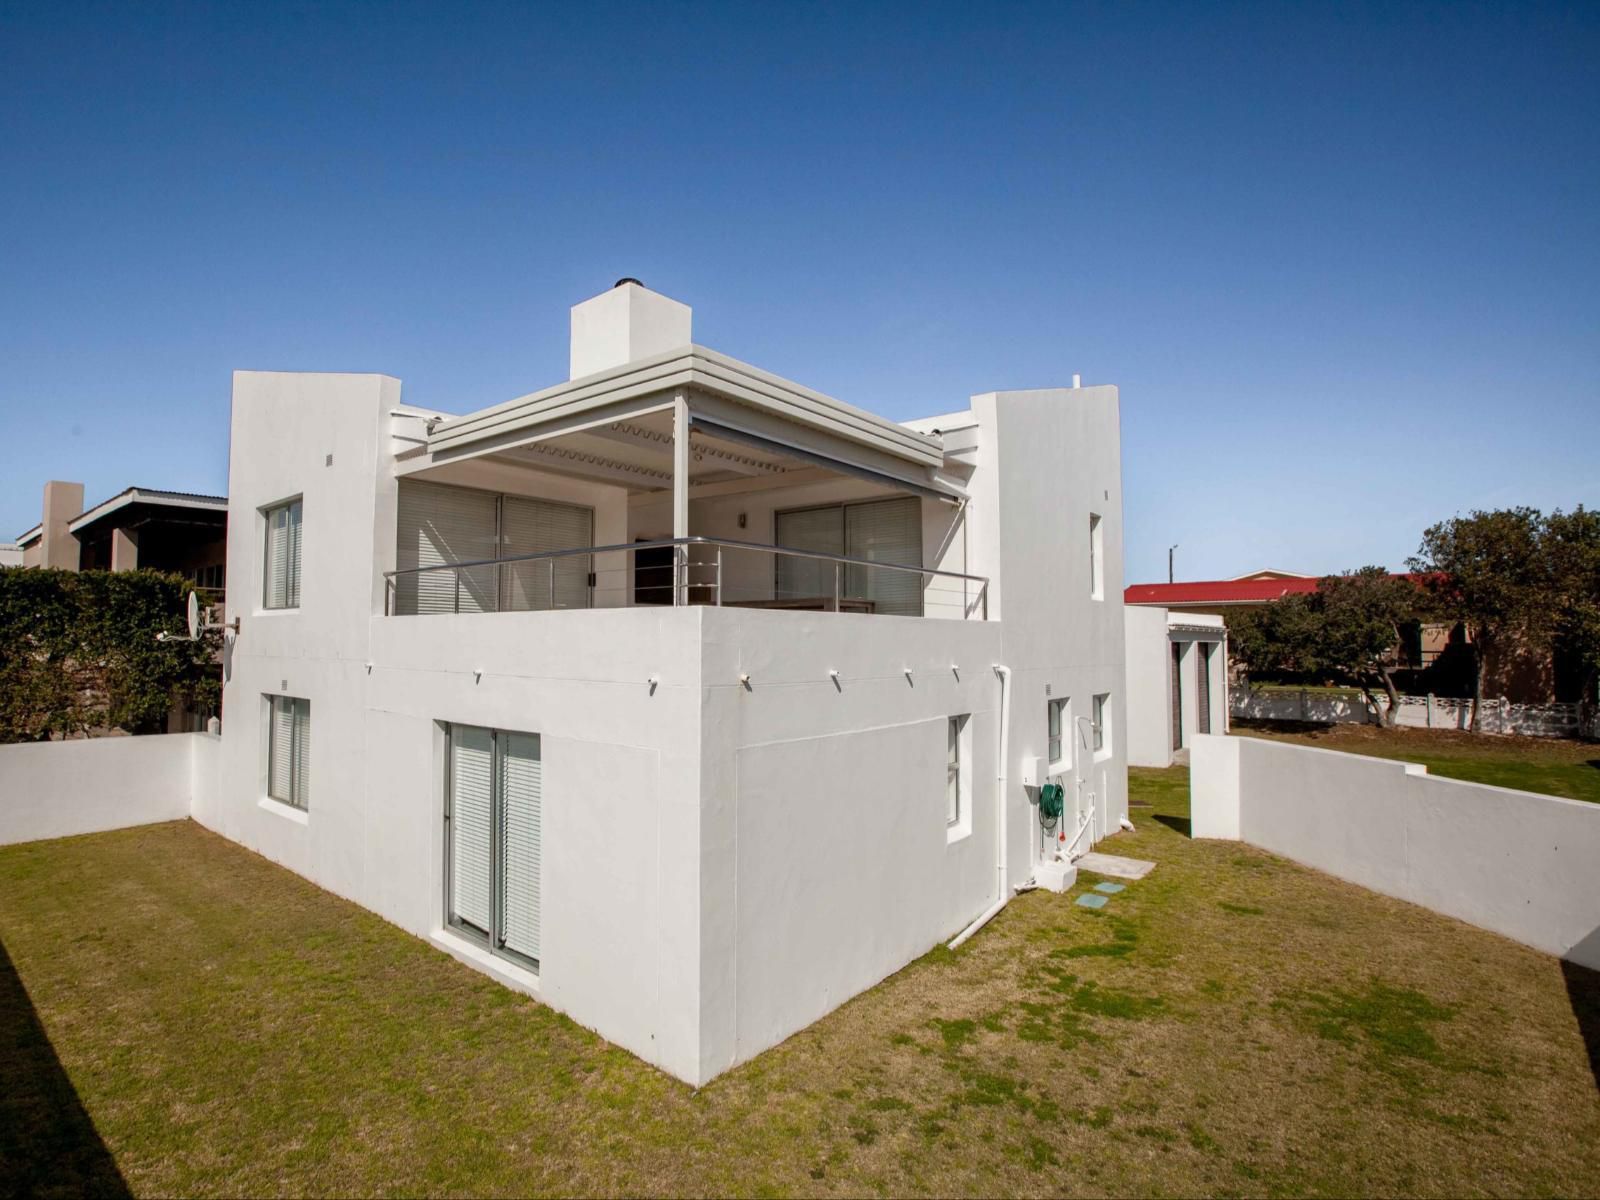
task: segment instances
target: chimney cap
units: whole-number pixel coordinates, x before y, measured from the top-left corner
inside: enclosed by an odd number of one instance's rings
[[[613,288],[619,288],[625,285],[631,284],[643,287],[642,281],[633,277],[624,277],[617,280]]]

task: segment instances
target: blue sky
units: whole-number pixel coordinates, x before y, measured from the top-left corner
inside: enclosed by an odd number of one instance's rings
[[[234,368],[380,371],[402,378],[406,400],[455,412],[495,402],[565,378],[568,307],[628,274],[695,306],[696,340],[896,419],[959,408],[974,391],[1086,381],[1121,385],[1128,582],[1165,578],[1167,545],[1177,542],[1179,578],[1227,576],[1265,565],[1316,572],[1405,559],[1428,522],[1475,507],[1600,505],[1600,5],[873,5],[33,5],[0,0],[0,536],[33,525],[46,478],[82,479],[91,503],[130,484],[225,491],[229,376]]]

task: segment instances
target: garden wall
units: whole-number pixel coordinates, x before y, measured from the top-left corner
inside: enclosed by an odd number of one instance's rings
[[[1230,693],[1232,717],[1243,719],[1284,720],[1320,723],[1372,723],[1372,711],[1362,696],[1305,689],[1240,687]],[[1581,728],[1578,704],[1514,704],[1502,698],[1484,700],[1482,727],[1483,732],[1550,737],[1600,737],[1600,725],[1592,721],[1587,729]],[[1470,727],[1471,701],[1446,697],[1401,695],[1396,721],[1399,726],[1465,730]]]
[[[0,745],[0,845],[89,833],[190,817],[193,796],[214,775],[219,737],[206,733],[130,736]]]
[[[1190,757],[1192,836],[1241,840],[1360,885],[1472,923],[1588,967],[1600,969],[1600,805],[1431,776],[1423,766],[1258,739],[1198,735]]]

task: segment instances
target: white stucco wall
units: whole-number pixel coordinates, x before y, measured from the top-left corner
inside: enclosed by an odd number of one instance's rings
[[[702,1072],[708,1077],[773,1045],[960,930],[997,896],[996,787],[999,629],[992,624],[932,622],[909,617],[704,609],[702,827]],[[946,723],[950,717],[970,714],[969,810],[953,835],[946,823]],[[1027,817],[1027,799],[1015,785],[1008,790],[1014,832]]]
[[[1129,765],[1165,767],[1172,763],[1170,642],[1165,609],[1126,605],[1124,609],[1125,631],[1128,748]]]
[[[197,770],[203,778],[216,739],[206,733],[113,737],[0,746],[0,845],[96,832],[189,817]]]
[[[1023,761],[1046,753],[1046,696],[1072,696],[1074,716],[1088,718],[1094,693],[1111,696],[1107,749],[1074,754],[1074,782],[1102,837],[1126,814],[1120,485],[1115,388],[993,394],[974,403],[981,449],[961,547],[971,571],[1010,581],[1007,620],[992,595],[989,622],[698,607],[386,617],[382,572],[394,566],[397,481],[391,413],[401,407],[397,381],[381,376],[241,373],[235,377],[229,521],[230,607],[244,627],[226,655],[223,732],[214,787],[198,789],[194,818],[557,1008],[678,1077],[697,1083],[775,1043],[956,932],[997,898],[996,785],[1000,767],[997,662],[1013,668],[1013,731],[1006,759],[1010,880],[1024,883],[1041,851],[1034,796],[1020,785]],[[543,759],[542,949],[538,975],[509,964],[444,930],[443,731],[446,721],[540,734]],[[546,478],[499,464],[462,463],[431,475],[444,481],[592,503],[601,544],[669,532],[655,502],[629,501],[617,488]],[[308,810],[300,812],[265,798],[264,696],[303,696],[312,706]],[[870,484],[836,480],[690,505],[694,531],[769,542],[774,509],[874,493]],[[296,497],[303,500],[301,607],[290,612],[261,609],[263,507]],[[945,721],[969,713],[969,811],[954,839],[945,824]],[[1090,596],[1088,512],[1103,516],[1102,600]],[[953,506],[924,503],[925,546],[931,556],[952,526]]]
[[[1600,963],[1600,805],[1431,776],[1421,766],[1251,738],[1199,736],[1191,762],[1193,832],[1196,837],[1234,837],[1369,888],[1445,913],[1595,969]]]
[[[1119,398],[1114,386],[987,393],[971,399],[978,426],[978,447],[969,510],[971,571],[991,577],[990,615],[1002,624],[1001,660],[1013,669],[1015,692],[1012,719],[1012,778],[1026,757],[1047,757],[1047,700],[1070,696],[1074,723],[1090,716],[1093,695],[1106,692],[1112,700],[1108,751],[1096,758],[1077,744],[1068,785],[1069,815],[1075,793],[1094,806],[1094,837],[1114,833],[1127,812],[1121,472]],[[1103,516],[1102,600],[1091,598],[1089,513]],[[1010,847],[1012,880],[1028,878],[1037,852],[1037,840]]]

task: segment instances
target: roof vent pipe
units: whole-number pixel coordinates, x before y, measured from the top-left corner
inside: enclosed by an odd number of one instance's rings
[[[1076,390],[1081,388],[1081,375],[1076,373],[1072,376],[1072,387]]]

